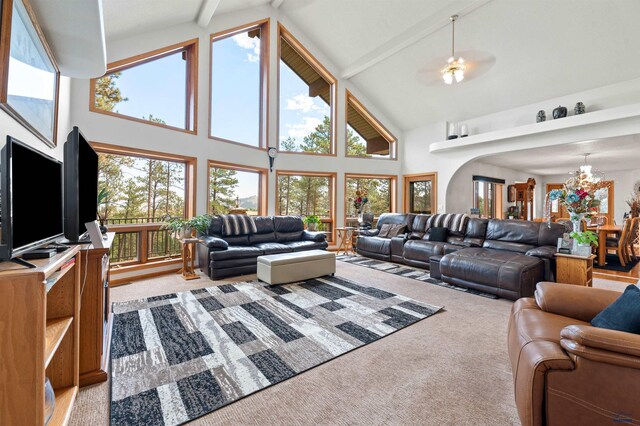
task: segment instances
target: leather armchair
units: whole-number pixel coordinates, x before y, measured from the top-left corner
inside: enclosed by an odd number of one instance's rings
[[[514,381],[515,398],[519,416],[523,425],[562,425],[639,424],[640,413],[640,335],[592,327],[589,322],[602,310],[622,294],[615,291],[547,282],[538,283],[534,298],[523,298],[514,303],[509,323],[508,345]]]

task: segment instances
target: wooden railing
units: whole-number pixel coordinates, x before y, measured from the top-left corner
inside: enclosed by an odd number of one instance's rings
[[[109,231],[116,233],[111,252],[111,264],[115,266],[119,265],[142,264],[152,261],[160,260],[170,258],[179,258],[181,254],[181,249],[180,242],[174,237],[170,231],[162,229],[163,223],[134,223],[132,224],[123,224],[109,225]]]

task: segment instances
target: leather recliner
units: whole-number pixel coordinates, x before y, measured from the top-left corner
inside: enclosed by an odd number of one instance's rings
[[[257,232],[238,235],[223,235],[223,228],[222,219],[218,216],[213,216],[205,235],[200,235],[200,242],[197,246],[199,264],[202,271],[212,279],[217,279],[230,276],[255,273],[257,269],[257,256],[327,248],[326,234],[319,232],[310,232],[305,230],[303,220],[298,216],[258,216],[253,218]]]
[[[537,285],[534,298],[523,298],[515,302],[511,311],[508,333],[508,347],[513,376],[516,404],[521,423],[525,426],[556,425],[578,426],[640,423],[640,335],[593,327],[589,323],[597,314],[619,297],[621,293],[615,291],[565,284],[542,282]]]

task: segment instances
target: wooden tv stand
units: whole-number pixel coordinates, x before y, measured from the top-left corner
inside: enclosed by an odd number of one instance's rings
[[[83,268],[80,272],[81,288],[80,333],[80,387],[86,386],[105,381],[108,377],[109,354],[112,316],[110,306],[109,270],[110,266],[109,257],[110,249],[115,237],[115,232],[109,232],[104,242],[104,248],[95,248],[92,244],[79,245]],[[86,268],[86,281],[85,278],[85,266]]]
[[[65,425],[68,421],[79,389],[79,358],[80,272],[82,268],[79,247],[72,247],[48,259],[29,259],[37,268],[29,268],[10,262],[0,262],[0,425],[44,425],[45,407],[45,377],[49,378],[55,393],[55,408],[49,425]]]

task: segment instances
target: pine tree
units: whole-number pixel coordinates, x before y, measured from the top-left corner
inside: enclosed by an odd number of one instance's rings
[[[235,191],[239,181],[236,176],[237,172],[236,170],[221,168],[210,168],[210,184],[209,188],[210,198],[210,202],[209,209],[211,214],[222,214],[226,213],[235,206]]]
[[[117,79],[121,77],[121,72],[116,72],[97,79],[95,85],[95,107],[102,110],[112,112],[118,103],[128,101],[128,98],[123,97],[121,92],[117,85]]]

